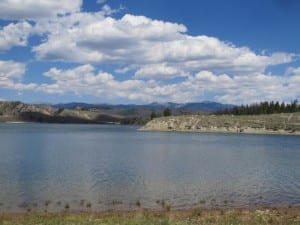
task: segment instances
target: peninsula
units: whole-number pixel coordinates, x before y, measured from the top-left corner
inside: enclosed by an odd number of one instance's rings
[[[300,111],[295,113],[287,113],[263,115],[238,115],[240,116],[232,115],[197,115],[164,117],[156,118],[147,123],[141,130],[146,131],[167,131],[190,132],[211,132],[234,133],[268,134],[287,134],[300,135]]]

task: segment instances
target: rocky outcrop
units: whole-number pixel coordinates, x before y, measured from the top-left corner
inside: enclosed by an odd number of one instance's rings
[[[279,134],[293,134],[300,135],[300,113],[287,114],[256,115],[246,116],[220,115],[205,115],[185,116],[163,117],[154,119],[147,123],[141,130],[148,131],[171,131],[194,132],[219,132],[234,133]]]

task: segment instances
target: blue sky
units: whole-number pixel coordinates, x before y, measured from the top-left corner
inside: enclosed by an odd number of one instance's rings
[[[126,1],[112,0],[42,0],[38,2],[31,0],[24,0],[18,4],[12,0],[0,1],[0,100],[18,100],[35,103],[40,102],[57,103],[74,101],[96,103],[120,103],[177,102],[214,101],[239,104],[268,100],[289,101],[300,98],[300,77],[299,42],[300,2],[296,0],[254,0],[248,1],[230,0],[226,1],[218,0],[197,1],[193,0],[182,1],[152,0]]]

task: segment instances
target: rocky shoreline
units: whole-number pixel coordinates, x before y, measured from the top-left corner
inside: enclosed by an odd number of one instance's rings
[[[176,116],[156,118],[149,122],[139,130],[146,131],[165,131],[188,132],[204,132],[227,133],[235,133],[258,134],[270,134],[293,135],[300,135],[300,113],[284,113],[280,114],[260,115],[235,116],[231,115],[205,115],[183,116]]]
[[[193,208],[195,209],[182,210],[178,211],[174,210],[151,211],[142,209],[130,212],[121,212],[113,211],[96,213],[98,212],[89,211],[77,213],[68,212],[56,213],[55,214],[46,212],[41,214],[32,213],[32,212],[20,214],[0,214],[0,224],[12,225],[19,224],[27,225],[36,224],[42,224],[55,225],[59,224],[64,225],[78,225],[82,224],[101,225],[113,225],[117,224],[122,225],[126,225],[130,224],[135,225],[141,224],[146,225],[160,225],[164,224],[169,225],[192,225],[205,224],[210,225],[233,224],[255,225],[260,224],[267,224],[276,225],[280,224],[289,225],[296,225],[300,224],[300,219],[299,208],[279,208],[235,209],[213,209]]]

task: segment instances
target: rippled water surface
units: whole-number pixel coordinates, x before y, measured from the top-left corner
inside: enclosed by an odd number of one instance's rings
[[[135,209],[140,201],[142,208],[161,208],[162,199],[173,208],[186,208],[198,206],[209,207],[230,207],[275,206],[300,205],[300,136],[248,135],[191,133],[138,132],[137,127],[121,126],[91,125],[55,125],[33,124],[0,124],[0,211],[22,211],[30,208],[38,210],[46,208],[45,201],[49,200],[47,210],[63,210],[67,202],[72,210],[80,210],[85,209],[87,201],[91,203],[92,209],[97,210],[120,209]]]

